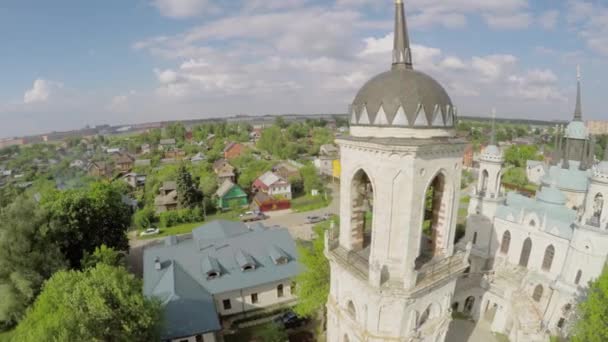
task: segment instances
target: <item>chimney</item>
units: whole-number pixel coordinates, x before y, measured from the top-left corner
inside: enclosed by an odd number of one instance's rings
[[[156,257],[154,263],[155,261],[155,269],[158,271],[162,269],[162,264],[161,266],[160,258],[158,257]]]

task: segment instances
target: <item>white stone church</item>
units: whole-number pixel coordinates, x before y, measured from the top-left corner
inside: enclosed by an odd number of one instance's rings
[[[471,199],[465,237],[454,245],[459,204],[462,164],[465,142],[457,138],[454,127],[457,117],[456,109],[444,88],[431,77],[414,70],[402,0],[396,0],[395,33],[392,68],[373,78],[362,87],[351,106],[351,135],[337,139],[341,151],[340,230],[326,234],[326,255],[330,262],[331,276],[328,303],[327,341],[332,342],[371,341],[449,341],[448,330],[454,310],[491,322],[492,330],[509,335],[512,341],[546,341],[549,332],[555,334],[567,328],[569,314],[582,287],[601,273],[608,251],[608,211],[602,198],[608,195],[608,161],[593,165],[593,143],[582,124],[580,110],[580,83],[576,118],[556,141],[557,151],[554,165],[549,165],[536,198],[528,198],[514,193],[504,194],[500,188],[503,157],[496,143],[486,149],[480,163],[480,177]]]

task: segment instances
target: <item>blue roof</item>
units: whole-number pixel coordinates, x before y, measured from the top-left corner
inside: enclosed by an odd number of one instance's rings
[[[518,223],[527,215],[531,213],[535,213],[541,221],[547,220],[538,224],[544,223],[543,225],[545,232],[566,239],[571,239],[573,232],[572,226],[577,217],[576,211],[568,208],[563,204],[559,204],[566,197],[562,194],[556,194],[561,191],[554,188],[549,190],[544,189],[540,191],[537,198],[529,198],[513,192],[507,194],[506,203],[498,207],[496,214],[498,218]]]
[[[569,169],[565,169],[560,166],[551,166],[548,171],[548,172],[542,180],[542,183],[546,185],[556,184],[559,189],[577,191],[587,191],[589,180],[591,175],[589,170],[580,170],[575,163],[570,163],[572,164]]]
[[[302,266],[297,260],[296,244],[286,228],[268,229],[256,224],[256,229],[249,229],[243,222],[215,221],[193,230],[193,237],[171,245],[155,245],[144,250],[144,295],[156,296],[166,303],[165,310],[167,316],[177,315],[175,319],[167,319],[167,333],[175,331],[183,333],[189,330],[190,335],[202,333],[196,329],[216,327],[217,315],[214,302],[210,297],[216,294],[253,287],[274,282],[293,278],[301,272]],[[185,313],[180,314],[179,305],[188,305],[196,300],[199,307],[205,301],[205,312],[213,312],[214,315]],[[201,293],[189,302],[175,301],[186,296],[172,294],[177,291],[172,289],[178,289],[194,297],[194,293]],[[182,328],[181,319],[198,321]],[[155,258],[160,260],[163,267],[160,271],[155,269]],[[210,271],[215,271],[220,274],[209,276]],[[183,311],[194,311],[194,307]],[[245,268],[248,264],[254,266]]]

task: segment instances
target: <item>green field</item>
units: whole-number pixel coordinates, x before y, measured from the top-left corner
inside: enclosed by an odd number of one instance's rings
[[[316,210],[324,208],[328,206],[331,202],[331,196],[327,194],[327,200],[324,195],[313,196],[307,195],[292,199],[291,204],[292,210],[295,212],[304,212]]]

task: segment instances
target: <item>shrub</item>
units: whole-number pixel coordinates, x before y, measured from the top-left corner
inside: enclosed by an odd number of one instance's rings
[[[145,207],[135,213],[133,218],[134,224],[138,229],[143,229],[148,228],[152,226],[154,222],[157,222],[157,217],[153,208],[151,207]]]
[[[164,212],[160,214],[160,226],[163,228],[169,228],[180,224],[200,222],[204,220],[204,217],[202,209],[197,207],[192,209],[184,209],[172,211]]]

